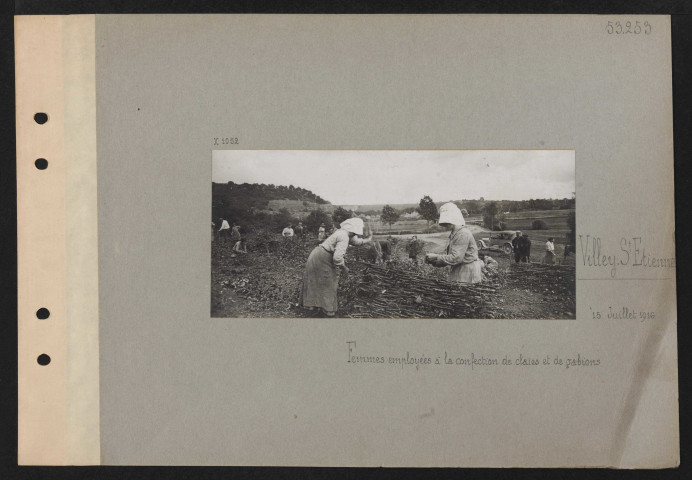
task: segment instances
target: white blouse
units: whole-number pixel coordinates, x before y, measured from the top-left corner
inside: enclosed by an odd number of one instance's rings
[[[357,245],[361,245],[365,242],[361,238],[354,236],[349,239],[349,232],[342,229],[338,229],[319,245],[328,252],[333,253],[333,263],[338,266],[344,265],[344,256],[347,250],[349,244],[357,246]]]

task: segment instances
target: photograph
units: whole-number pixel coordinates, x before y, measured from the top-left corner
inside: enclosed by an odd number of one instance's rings
[[[211,253],[211,318],[323,318],[576,319],[575,266],[575,150],[251,150],[215,150],[212,154]]]

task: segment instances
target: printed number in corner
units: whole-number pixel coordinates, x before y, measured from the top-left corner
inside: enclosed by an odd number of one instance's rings
[[[610,35],[649,35],[652,31],[652,25],[647,21],[614,21],[608,21],[605,27],[606,33]]]

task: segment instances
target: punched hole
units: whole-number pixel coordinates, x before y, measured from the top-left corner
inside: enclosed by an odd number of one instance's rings
[[[43,320],[47,319],[50,315],[50,311],[46,308],[40,308],[36,313],[37,318]]]
[[[39,124],[45,124],[48,120],[48,115],[45,113],[39,112],[34,115],[34,120]]]
[[[48,365],[51,361],[51,359],[49,355],[45,354],[42,354],[38,356],[37,361],[39,365],[44,366]]]
[[[46,169],[48,165],[48,161],[47,160],[43,158],[40,158],[35,161],[35,165],[37,169],[41,170],[45,170]]]

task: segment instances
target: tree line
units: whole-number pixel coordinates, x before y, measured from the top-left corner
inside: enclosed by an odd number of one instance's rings
[[[232,207],[238,209],[259,209],[266,208],[270,200],[287,200],[302,201],[306,205],[320,205],[329,204],[329,202],[318,195],[307,189],[300,187],[269,184],[254,184],[247,183],[237,184],[231,181],[227,183],[212,183],[212,197],[217,206],[223,206]]]
[[[491,230],[505,230],[507,226],[507,214],[528,210],[536,210],[575,209],[575,198],[553,199],[534,199],[518,201],[486,201],[482,198],[478,200],[471,200],[453,201],[465,216],[482,214],[483,226]],[[437,221],[438,217],[438,206],[447,202],[434,202],[429,195],[425,195],[419,202],[418,206],[398,210],[386,204],[380,213],[380,220],[390,227],[399,220],[403,214],[416,212],[429,223]],[[541,229],[546,227],[544,222],[537,220],[533,229]],[[573,222],[573,216],[569,220]]]
[[[259,227],[279,230],[290,224],[297,224],[300,220],[309,231],[316,231],[322,223],[329,230],[348,218],[366,215],[379,215],[380,220],[390,227],[401,219],[402,215],[416,212],[429,224],[438,220],[438,206],[447,202],[435,202],[430,195],[424,195],[419,201],[417,206],[399,210],[389,205],[384,205],[381,211],[355,212],[339,206],[331,214],[321,209],[320,205],[331,204],[311,191],[300,187],[268,184],[254,184],[229,182],[225,184],[212,183],[212,219],[223,218],[234,223],[239,223],[245,227]],[[482,215],[483,225],[490,230],[506,230],[506,214],[528,210],[574,209],[575,198],[553,199],[545,199],[486,201],[483,197],[479,199],[453,201],[460,209],[465,216],[474,215]],[[271,212],[268,206],[270,200],[291,200],[303,202],[308,215],[301,219],[291,214],[288,209],[282,208],[275,212]]]

